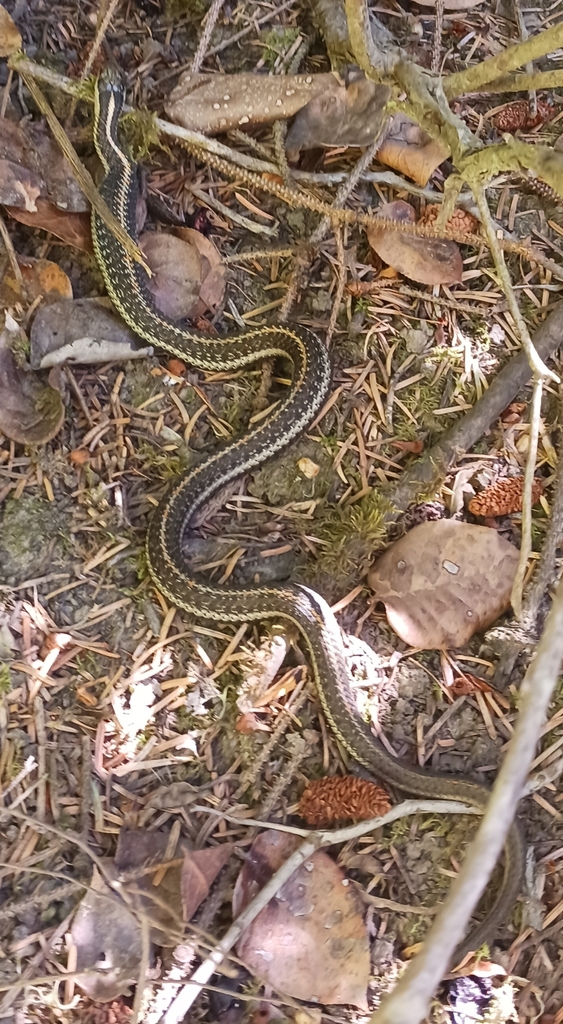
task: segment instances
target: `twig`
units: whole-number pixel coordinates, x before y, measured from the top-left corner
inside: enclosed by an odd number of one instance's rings
[[[440,69],[441,46],[442,41],[444,14],[444,0],[436,0],[434,34],[433,39],[431,69],[433,73],[437,74]]]
[[[522,73],[505,75],[483,85],[474,91],[480,94],[506,92],[528,91],[533,90],[538,91],[563,87],[563,69],[543,72],[536,71],[531,75]]]
[[[119,0],[110,0],[106,11],[97,26],[94,40],[81,74],[80,79],[83,82],[89,75],[98,55],[101,46]]]
[[[224,4],[224,0],[212,0],[212,3],[206,14],[204,28],[199,41],[197,49],[190,69],[193,75],[199,71],[206,55],[210,39],[220,12]]]
[[[162,1019],[162,1024],[180,1024],[200,992],[220,965],[225,956],[260,912],[301,865],[319,849],[324,846],[347,842],[387,823],[418,812],[439,813],[480,813],[479,809],[453,801],[409,800],[394,807],[386,815],[349,827],[327,832],[308,832],[302,829],[297,833],[307,836],[295,852],[291,855],[242,912],[209,956],[198,968],[189,982],[184,985]],[[270,828],[287,831],[274,824],[244,819],[244,824],[260,825]],[[222,815],[227,820],[241,821],[229,815]],[[199,807],[209,813],[215,813],[212,809]]]
[[[336,279],[336,287],[333,299],[330,318],[326,333],[325,340],[327,347],[331,343],[332,337],[337,325],[340,307],[346,286],[347,280],[344,245],[341,228],[336,228],[335,234],[336,249],[338,260]]]
[[[519,32],[521,41],[527,40],[529,36],[524,17],[520,4],[520,0],[513,0],[515,17]],[[535,116],[537,112],[537,95],[535,89],[531,88],[529,91],[529,104],[531,114]],[[531,61],[526,64],[526,72],[533,77],[534,71],[534,65]]]
[[[563,538],[563,443],[560,442],[558,449],[558,458],[552,497],[551,513],[540,557],[533,580],[524,602],[522,617],[525,630],[531,632],[535,631],[540,606],[552,582],[556,562],[557,550]],[[560,411],[559,415],[560,429],[563,418],[563,386],[560,390]]]
[[[539,357],[531,339],[526,323],[523,318],[518,304],[506,265],[503,252],[499,244],[483,187],[479,181],[470,182],[481,216],[482,225],[485,232],[499,278],[499,282],[505,295],[511,316],[534,375],[559,383],[559,378]]]
[[[522,519],[520,555],[511,593],[511,603],[517,618],[522,618],[522,594],[527,568],[528,559],[530,555],[532,546],[532,511],[533,501],[532,492],[537,454],[541,415],[541,406],[543,386],[542,377],[535,377],[530,410],[530,419],[528,439],[528,447],[524,477],[522,505]]]
[[[254,234],[260,234],[275,238],[278,233],[277,229],[257,223],[231,209],[221,202],[208,192],[193,186],[189,186],[189,191],[203,204],[228,219]]]
[[[526,674],[520,693],[521,701],[516,727],[484,815],[458,875],[426,938],[421,951],[408,966],[396,987],[371,1018],[371,1024],[418,1024],[426,1015],[432,996],[448,965],[453,950],[463,935],[468,921],[485,887],[502,849],[504,840],[514,816],[535,751],[536,745],[563,659],[563,583],[560,583],[552,605],[536,655]]]

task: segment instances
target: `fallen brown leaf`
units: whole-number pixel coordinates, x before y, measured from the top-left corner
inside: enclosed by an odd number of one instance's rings
[[[440,141],[431,139],[421,128],[405,115],[399,114],[393,117],[386,136],[377,152],[377,159],[381,162],[405,175],[424,187],[433,173],[450,154],[449,148]]]
[[[11,315],[5,312],[3,328],[0,332],[0,430],[10,439],[23,444],[43,444],[52,439],[60,430],[64,420],[65,410],[60,391],[55,385],[58,381],[57,371],[53,371],[49,376],[49,384],[44,384],[33,371],[27,369],[21,360],[16,359],[15,352],[27,349],[27,339]]]
[[[89,212],[89,204],[77,181],[72,168],[59,147],[44,125],[37,123],[22,124],[14,122],[6,118],[0,118],[0,160],[5,160],[20,168],[18,173],[22,176],[25,171],[33,176],[34,184],[39,185],[41,198],[50,200],[65,213]],[[20,202],[16,202],[12,205],[21,206]],[[7,198],[2,201],[9,205]]]
[[[369,243],[382,260],[410,279],[429,285],[459,283],[462,278],[462,261],[459,249],[455,242],[440,239],[419,237],[400,233],[375,224],[367,229]],[[409,204],[401,200],[379,206],[378,216],[404,223],[415,223],[415,211]]]
[[[0,5],[0,57],[7,57],[21,48],[22,44],[22,37],[13,20],[3,5]]]
[[[243,934],[237,945],[237,953],[256,974],[279,991],[295,998],[329,1004],[349,1004],[367,1010],[366,994],[370,968],[368,939],[358,898],[343,873],[326,853],[319,851],[294,873]],[[295,849],[300,840],[287,834],[267,832],[258,836],[252,845],[248,859],[238,877],[233,898],[233,914],[237,916]]]
[[[181,870],[181,891],[184,922],[190,921],[203,900],[207,895],[212,884],[219,873],[229,859],[233,851],[233,845],[229,843],[223,843],[215,847],[208,847],[202,850],[185,850],[184,861]]]
[[[30,333],[31,365],[36,368],[46,368],[66,362],[91,363],[145,357],[153,350],[141,344],[138,338],[113,311],[104,299],[61,300],[41,307],[34,318]]]
[[[22,256],[18,255],[17,260],[22,276],[25,294],[21,294],[19,283],[13,274],[11,268],[7,269],[0,283],[0,307],[12,306],[17,302],[35,303],[40,299],[47,302],[54,302],[61,298],[72,299],[72,286],[70,280],[64,271],[55,263],[49,260]]]
[[[188,318],[193,321],[204,314],[207,309],[214,310],[222,298],[225,285],[225,274],[220,255],[214,244],[195,229],[179,228],[175,234],[150,232],[140,236],[139,243],[147,258],[152,274],[148,286],[159,309],[174,320]]]
[[[200,231],[193,228],[179,227],[176,231],[177,236],[197,251],[201,261],[201,283],[198,302],[192,315],[193,319],[201,318],[208,310],[214,312],[223,300],[226,284],[226,269],[219,251],[213,242]]]
[[[5,159],[0,159],[0,202],[7,206],[20,208],[30,213],[34,213],[37,209],[36,202],[41,193],[41,182],[37,175],[21,165]]]
[[[7,213],[17,221],[32,227],[48,231],[64,242],[89,253],[93,253],[89,214],[82,213],[65,212],[46,199],[36,198],[36,212],[32,212],[12,206],[6,206]]]
[[[137,979],[142,950],[140,928],[137,920],[124,903],[104,882],[95,867],[90,888],[78,906],[70,931],[77,953],[77,971],[85,973],[75,980],[80,989],[96,1001],[108,1002],[128,992],[130,986]],[[111,872],[111,864],[108,860],[107,870]]]
[[[493,530],[451,520],[439,520],[418,525],[391,546],[377,562],[367,578],[378,599],[384,603],[390,625],[407,644],[424,649],[462,647],[476,631],[486,628],[507,609],[518,559],[518,550]]]
[[[366,146],[371,144],[381,130],[385,117],[385,108],[390,95],[389,87],[375,84],[360,74],[346,85],[335,80],[333,85],[311,100],[298,112],[287,134],[285,146],[289,160],[295,163],[302,148],[308,149],[318,146]]]

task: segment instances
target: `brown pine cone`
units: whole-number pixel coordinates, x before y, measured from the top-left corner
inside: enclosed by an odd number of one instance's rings
[[[468,509],[473,515],[481,517],[495,517],[521,511],[522,507],[523,485],[524,477],[501,478],[494,484],[486,488],[469,501]],[[535,478],[532,489],[532,497],[534,503],[538,501],[543,489],[543,480]]]
[[[471,213],[462,209],[456,208],[446,224],[446,230],[469,234],[474,234],[479,232],[480,228],[480,223]],[[418,221],[418,224],[427,225],[434,225],[437,220],[440,208],[437,204],[428,204]]]
[[[325,827],[340,822],[364,820],[384,815],[391,807],[388,795],[383,789],[371,781],[352,776],[322,778],[310,782],[302,795],[299,805],[299,813],[311,827]]]
[[[492,120],[493,126],[502,132],[514,132],[527,126],[530,113],[528,101],[522,99],[508,104],[503,109],[498,112]]]

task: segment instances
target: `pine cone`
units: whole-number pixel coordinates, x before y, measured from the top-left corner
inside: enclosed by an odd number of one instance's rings
[[[469,501],[468,509],[473,515],[481,517],[495,517],[521,511],[522,507],[523,483],[524,477],[502,478],[494,484],[486,488]],[[532,489],[532,497],[534,503],[538,501],[543,489],[543,480],[535,478]]]
[[[508,104],[503,109],[498,112],[492,120],[494,127],[501,132],[513,132],[526,127],[530,114],[528,101],[522,99]]]
[[[383,815],[388,812],[391,806],[388,795],[383,789],[371,781],[352,776],[326,777],[309,783],[301,798],[299,805],[299,813],[311,827],[328,826],[340,822],[364,820]]]
[[[446,230],[470,234],[478,233],[480,229],[480,223],[471,213],[463,209],[456,208],[446,224]],[[429,225],[434,225],[438,218],[440,207],[435,204],[428,204],[418,221],[418,224]]]
[[[559,202],[561,197],[551,186],[541,179],[528,176],[525,179],[526,188],[530,191],[548,200],[548,201]]]

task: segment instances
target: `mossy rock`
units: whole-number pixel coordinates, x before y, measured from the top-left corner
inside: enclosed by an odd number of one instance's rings
[[[69,526],[66,510],[60,503],[54,503],[40,497],[24,494],[18,499],[8,499],[5,504],[0,526],[0,575],[8,582],[20,582],[31,575],[36,576],[41,575],[47,567],[51,567],[56,556],[64,554],[64,535],[68,532]]]

